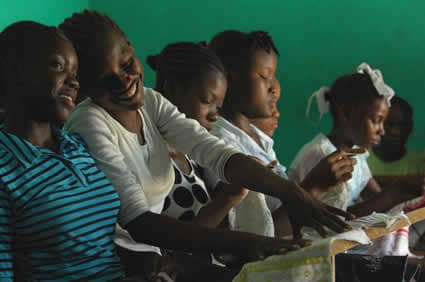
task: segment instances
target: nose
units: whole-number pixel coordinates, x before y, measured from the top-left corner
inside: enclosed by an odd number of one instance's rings
[[[65,84],[71,88],[78,90],[80,87],[79,82],[76,76],[77,75],[69,75],[66,80],[65,83]]]

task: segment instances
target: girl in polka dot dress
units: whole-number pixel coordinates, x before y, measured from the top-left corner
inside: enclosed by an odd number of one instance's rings
[[[208,48],[199,44],[187,42],[181,42],[167,45],[159,55],[148,57],[148,63],[157,73],[156,90],[160,92],[190,118],[195,119],[204,127],[210,131],[218,116],[218,112],[223,102],[227,87],[224,68],[217,56]],[[175,178],[174,186],[165,201],[164,208],[162,213],[171,217],[194,222],[210,227],[217,227],[227,215],[228,211],[244,197],[247,190],[242,188],[236,188],[219,193],[212,198],[210,192],[203,179],[203,169],[186,155],[170,147],[169,150],[174,164]]]

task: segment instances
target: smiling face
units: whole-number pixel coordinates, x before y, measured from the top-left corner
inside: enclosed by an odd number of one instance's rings
[[[204,127],[209,131],[211,130],[219,115],[219,110],[222,106],[225,96],[227,88],[227,81],[223,74],[217,71],[211,71],[207,74],[206,74],[202,81],[193,86],[188,90],[180,89],[181,93],[174,96],[173,103],[176,104],[180,111],[186,114],[190,118],[195,119]]]
[[[376,98],[371,105],[362,107],[352,110],[346,124],[349,133],[348,136],[353,144],[362,147],[369,148],[380,143],[382,137],[385,133],[384,127],[384,123],[388,115],[389,107],[384,98]]]
[[[61,126],[66,120],[71,110],[73,109],[79,86],[77,79],[78,62],[76,53],[70,42],[63,38],[56,36],[57,37],[42,43],[40,47],[35,45],[33,49],[23,56],[25,66],[21,75],[21,80],[26,83],[24,89],[16,88],[19,95],[11,99],[20,104],[26,109],[29,120],[30,119],[37,122],[51,122]]]
[[[99,55],[93,60],[94,80],[88,90],[90,96],[100,105],[108,111],[112,112],[133,111],[139,109],[143,104],[143,68],[136,56],[133,48],[124,35],[116,30],[109,30],[109,32],[104,32],[102,40],[96,47]]]
[[[250,119],[257,118],[264,118],[271,117],[276,100],[275,96],[273,93],[273,83],[275,79],[275,74],[277,66],[277,56],[272,52],[269,53],[263,50],[257,50],[252,54],[250,63],[248,67],[243,69],[240,73],[235,75],[231,83],[233,82],[232,89],[237,92],[239,102],[238,109]]]

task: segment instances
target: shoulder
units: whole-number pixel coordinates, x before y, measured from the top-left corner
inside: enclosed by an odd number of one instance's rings
[[[96,118],[94,119],[106,118],[109,114],[101,107],[95,103],[89,98],[88,98],[76,106],[72,112],[71,113],[65,125],[65,128],[69,127],[72,124],[77,121],[85,119],[91,119]]]
[[[89,99],[87,99],[82,102],[73,110],[64,126],[64,130],[69,133],[77,133],[81,134],[83,130],[84,132],[92,130],[101,130],[105,128],[112,129],[114,126],[114,121],[110,114],[101,107]]]
[[[211,134],[212,134],[226,141],[235,141],[239,140],[240,133],[239,135],[238,133],[239,129],[233,125],[228,121],[225,119],[221,117],[219,117],[219,118],[214,125],[213,129],[211,130]]]
[[[311,140],[311,141],[304,145],[298,153],[296,157],[294,162],[296,162],[296,160],[302,160],[314,158],[315,159],[319,159],[318,161],[322,158],[336,151],[337,149],[336,148],[324,134],[319,134]]]
[[[154,89],[145,87],[144,90],[143,101],[144,103],[142,109],[148,112],[159,108],[170,103],[162,94],[155,90]]]

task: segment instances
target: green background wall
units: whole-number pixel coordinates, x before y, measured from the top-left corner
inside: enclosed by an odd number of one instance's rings
[[[73,12],[82,10],[88,7],[88,0],[0,0],[0,30],[12,23],[19,20],[32,20],[51,25],[57,25],[67,16],[68,16]]]
[[[159,52],[167,43],[183,40],[208,40],[216,33],[225,29],[239,29],[244,31],[262,29],[270,32],[282,54],[279,61],[278,76],[282,85],[282,97],[279,103],[281,113],[280,126],[275,137],[277,154],[283,163],[289,163],[302,145],[309,140],[320,130],[329,130],[330,118],[326,117],[319,123],[316,115],[312,115],[312,121],[307,121],[304,113],[308,96],[322,85],[329,85],[338,75],[353,72],[359,63],[366,61],[382,70],[386,81],[396,90],[397,94],[405,98],[413,105],[415,112],[415,129],[409,145],[413,149],[423,150],[425,143],[425,112],[422,108],[425,100],[424,93],[425,71],[425,19],[422,14],[425,9],[425,1],[417,0],[404,1],[388,0],[361,1],[315,0],[261,0],[220,0],[210,1],[188,0],[122,0],[22,1],[1,1],[0,28],[15,20],[28,17],[47,23],[56,24],[65,16],[85,8],[96,9],[109,15],[120,25],[133,43],[143,63],[148,55]],[[154,76],[150,69],[146,67],[146,86],[153,86]]]

